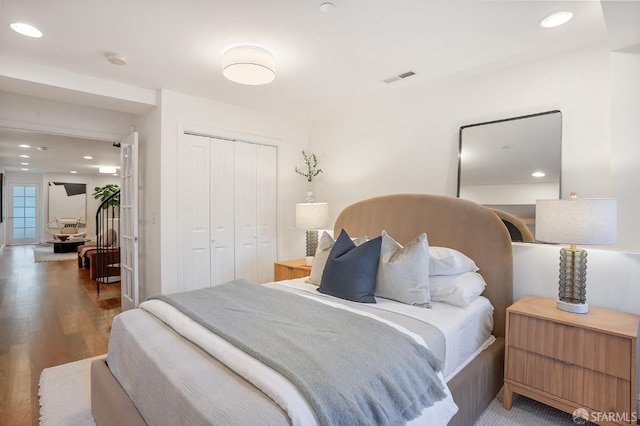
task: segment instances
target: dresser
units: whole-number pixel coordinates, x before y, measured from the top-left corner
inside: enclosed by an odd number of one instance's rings
[[[310,275],[311,271],[311,266],[305,266],[305,259],[297,259],[295,260],[283,261],[274,263],[274,280],[277,281],[306,277]]]
[[[588,314],[576,314],[558,310],[555,300],[528,296],[507,308],[504,401],[504,408],[511,409],[514,392],[523,395],[572,414],[578,409],[594,423],[603,425],[618,424],[628,425],[636,423],[636,377],[637,333],[640,316],[591,306]]]

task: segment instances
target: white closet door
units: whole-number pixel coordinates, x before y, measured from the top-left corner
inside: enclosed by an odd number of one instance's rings
[[[256,145],[247,143],[235,142],[235,274],[236,278],[243,278],[253,282],[258,281],[257,270],[257,228],[256,224],[257,216],[256,212],[257,208],[256,157]]]
[[[277,247],[276,240],[277,236],[276,187],[276,172],[277,168],[276,161],[276,147],[259,145],[256,146],[257,154],[257,236],[258,254],[257,252],[258,272],[257,282],[262,283],[273,281],[274,265],[277,255]]]
[[[182,242],[181,253],[181,274],[179,278],[178,288],[181,292],[210,286],[211,279],[210,266],[210,170],[210,138],[184,134],[183,139],[182,154],[180,163],[181,167],[178,197],[179,208],[181,212],[179,226]]]
[[[235,279],[234,230],[234,207],[235,199],[234,194],[235,180],[234,141],[211,138],[211,167],[210,171],[211,181],[211,197],[210,201],[211,221],[211,285],[221,284]]]

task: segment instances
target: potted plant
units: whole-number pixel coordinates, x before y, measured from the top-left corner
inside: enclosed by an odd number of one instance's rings
[[[117,194],[108,201],[105,207],[112,207],[119,206],[120,202],[119,193],[120,187],[116,184],[108,184],[102,187],[95,187],[94,190],[93,197],[103,202],[108,199],[114,194]]]
[[[307,195],[306,202],[310,203],[313,202],[312,185],[314,178],[323,171],[317,167],[318,163],[317,158],[315,154],[307,155],[303,149],[302,154],[306,164],[307,171],[300,170],[296,165],[295,169],[296,173],[306,178],[308,187],[307,190]]]

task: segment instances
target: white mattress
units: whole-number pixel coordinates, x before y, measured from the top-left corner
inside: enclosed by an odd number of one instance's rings
[[[450,380],[453,376],[481,351],[495,340],[491,334],[493,327],[493,307],[488,299],[481,296],[464,308],[441,302],[433,302],[430,309],[405,304],[382,298],[376,297],[376,304],[367,304],[369,308],[388,311],[400,314],[426,322],[439,329],[444,337],[445,351],[443,373],[446,380]],[[301,290],[310,295],[317,294],[317,286],[305,282],[305,278],[300,278],[267,284],[272,287],[285,286]]]

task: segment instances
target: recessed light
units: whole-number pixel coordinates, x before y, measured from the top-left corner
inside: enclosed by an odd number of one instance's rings
[[[564,24],[573,18],[573,13],[569,11],[561,11],[552,14],[543,19],[540,23],[540,26],[544,28],[551,28],[559,26]]]
[[[534,172],[530,175],[537,178],[538,177],[543,177],[547,175],[543,172],[537,171],[538,172]]]
[[[39,38],[43,36],[42,32],[33,26],[25,23],[12,23],[10,25],[11,29],[20,34],[26,36],[35,38]]]
[[[74,170],[71,170],[70,173],[73,174],[77,174],[78,172]]]
[[[26,162],[21,162],[20,165],[27,166],[30,164]]]
[[[18,156],[21,158],[30,158],[30,156],[28,155],[22,154]]]
[[[114,53],[108,53],[106,56],[109,63],[120,66],[123,66],[127,64],[127,60],[126,56]]]
[[[114,166],[100,166],[99,169],[99,173],[106,174],[113,174],[117,172],[117,168]]]
[[[21,168],[22,171],[27,171],[30,169],[26,168]]]
[[[89,155],[82,157],[87,160],[91,160],[94,158],[91,156],[87,156]]]
[[[20,144],[19,147],[24,148],[30,148],[30,145],[24,144]]]
[[[320,5],[319,8],[323,13],[327,13],[331,11],[335,8],[335,4],[334,4],[330,2],[325,2]]]

